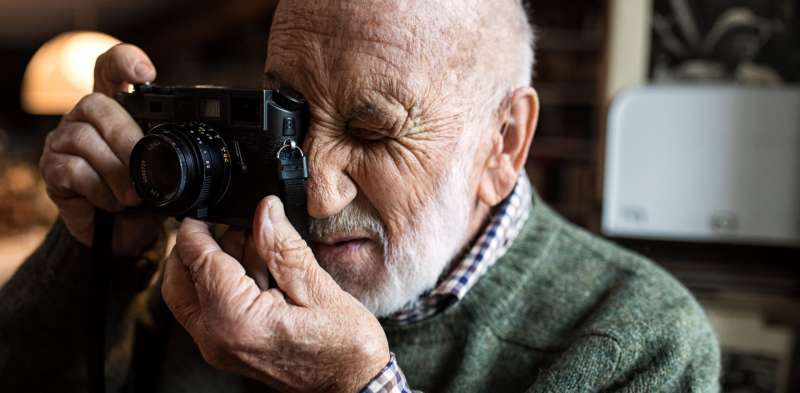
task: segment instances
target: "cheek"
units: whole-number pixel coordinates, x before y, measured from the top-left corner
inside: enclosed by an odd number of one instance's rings
[[[390,238],[395,239],[410,229],[436,192],[436,187],[448,166],[453,143],[431,142],[407,142],[391,141],[351,148],[351,159],[348,165],[348,172],[357,185],[359,189],[376,209],[387,228],[387,232]]]

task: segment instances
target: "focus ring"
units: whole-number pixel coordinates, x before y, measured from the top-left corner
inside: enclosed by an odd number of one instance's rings
[[[230,161],[226,143],[215,130],[202,123],[192,122],[188,123],[166,123],[153,128],[136,144],[131,155],[131,176],[136,189],[146,204],[173,215],[192,214],[202,218],[213,205],[224,197],[230,181]]]

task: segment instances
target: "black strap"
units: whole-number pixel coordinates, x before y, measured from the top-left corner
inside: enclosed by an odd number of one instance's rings
[[[87,352],[89,392],[96,393],[104,393],[106,389],[105,380],[106,323],[111,269],[113,228],[114,224],[114,214],[101,209],[95,209],[92,255],[89,268],[88,327]]]
[[[297,179],[282,180],[284,191],[283,199],[287,217],[303,239],[308,239],[310,222],[307,210],[306,179],[301,178]]]
[[[130,369],[125,383],[122,389],[123,393],[148,393],[155,392],[160,384],[170,331],[176,322],[161,295],[160,289],[163,278],[163,270],[161,276],[156,285],[156,290],[150,292],[147,301],[147,309],[151,319],[150,324],[137,320],[133,345]]]

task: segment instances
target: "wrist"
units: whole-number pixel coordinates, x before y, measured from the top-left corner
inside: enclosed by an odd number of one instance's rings
[[[378,350],[370,352],[360,351],[363,355],[359,357],[362,361],[351,361],[352,368],[348,371],[344,371],[343,377],[338,379],[335,387],[332,391],[338,393],[354,393],[363,392],[365,388],[376,378],[389,363],[393,361],[393,356],[389,351],[387,346]]]
[[[390,354],[390,359],[383,369],[364,387],[360,391],[360,393],[407,393],[411,391],[406,380],[405,376],[396,361],[394,354]]]

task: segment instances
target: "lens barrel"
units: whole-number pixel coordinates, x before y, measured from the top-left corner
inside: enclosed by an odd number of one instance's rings
[[[178,215],[194,210],[198,210],[198,217],[223,198],[230,184],[231,160],[228,148],[224,140],[214,129],[203,123],[195,122],[186,123],[167,123],[154,127],[134,146],[130,160],[131,177],[137,192],[146,204],[165,211],[170,214]]]

